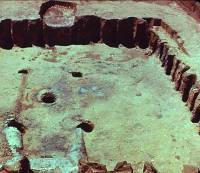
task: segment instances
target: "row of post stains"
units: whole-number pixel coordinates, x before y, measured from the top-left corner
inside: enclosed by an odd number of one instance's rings
[[[138,19],[134,17],[130,17],[123,19],[104,19],[97,16],[88,15],[86,16],[82,16],[76,17],[74,24],[70,27],[56,27],[48,26],[42,19],[28,20],[14,21],[10,19],[5,19],[0,22],[0,47],[4,49],[12,49],[13,45],[23,48],[30,47],[33,45],[41,47],[45,47],[45,44],[51,46],[59,45],[63,46],[72,45],[86,45],[92,43],[104,43],[111,47],[117,47],[121,44],[128,48],[132,48],[138,46],[143,49],[147,48],[149,45],[149,35],[150,23],[149,25],[150,18]],[[153,24],[157,25],[160,19],[155,19]]]
[[[162,66],[165,70],[166,75],[171,75],[171,79],[174,83],[175,85],[175,89],[181,93],[182,101],[185,102],[189,109],[192,113],[191,120],[194,123],[198,123],[200,120],[200,84],[197,79],[197,75],[191,70],[190,66],[189,66],[179,59],[175,55],[170,47],[166,42],[162,42],[159,37],[155,32],[151,32],[150,41],[150,46],[153,50],[158,56],[161,62]]]

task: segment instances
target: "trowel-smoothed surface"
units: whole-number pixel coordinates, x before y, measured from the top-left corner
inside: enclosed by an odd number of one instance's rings
[[[21,74],[17,70],[26,69],[30,69],[24,84],[23,96],[21,97],[22,109],[18,120],[23,123],[26,129],[23,139],[24,148],[23,152],[31,158],[46,157],[65,157],[67,152],[75,139],[74,130],[82,118],[92,121],[95,125],[93,132],[85,134],[85,140],[87,152],[90,160],[97,161],[107,165],[107,169],[113,169],[116,162],[124,160],[131,162],[135,169],[140,173],[143,161],[152,161],[160,172],[169,172],[174,173],[181,172],[183,165],[199,165],[200,157],[198,154],[200,151],[199,145],[200,139],[197,133],[197,128],[189,121],[190,115],[187,109],[181,101],[179,94],[175,91],[169,77],[166,76],[160,66],[159,61],[156,57],[148,57],[143,54],[146,52],[136,49],[128,49],[121,47],[118,49],[102,45],[58,47],[52,49],[31,48],[23,49],[15,48],[11,51],[1,50],[1,67],[2,81],[0,93],[0,104],[2,124],[1,129],[6,118],[3,113],[16,108],[16,101],[19,96],[19,92],[21,84]],[[48,105],[39,101],[38,98],[39,92],[47,88],[56,94],[56,103]],[[82,73],[82,77],[74,77],[71,72],[78,72]],[[2,153],[2,159],[10,155]]]

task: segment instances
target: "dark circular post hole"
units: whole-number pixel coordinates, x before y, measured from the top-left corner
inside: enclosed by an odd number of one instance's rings
[[[43,103],[47,103],[48,104],[56,102],[56,95],[54,93],[50,92],[47,92],[41,95],[41,100]]]

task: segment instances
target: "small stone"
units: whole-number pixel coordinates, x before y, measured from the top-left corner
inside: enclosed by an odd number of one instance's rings
[[[137,96],[142,96],[142,93],[141,92],[137,92],[136,95]]]
[[[131,67],[133,68],[138,67],[138,64],[134,64],[134,62]]]
[[[95,162],[89,162],[82,160],[80,160],[79,163],[79,173],[107,173],[107,171],[106,166]]]
[[[132,168],[130,163],[127,163],[127,161],[121,161],[123,162],[118,162],[115,167],[114,170],[116,173],[133,173],[133,168]]]
[[[145,162],[144,164],[143,173],[158,173],[158,171],[154,168],[153,164],[149,162]]]

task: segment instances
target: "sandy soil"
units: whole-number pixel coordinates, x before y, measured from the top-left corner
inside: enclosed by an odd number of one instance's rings
[[[61,110],[48,111],[45,107],[36,102],[34,106],[20,113],[24,123],[30,125],[24,137],[25,150],[31,155],[31,150],[38,154],[42,151],[44,155],[49,155],[49,150],[44,148],[44,144],[40,143],[44,137],[49,137],[55,134],[66,135],[67,131],[62,131],[57,124],[67,115],[81,114],[86,119],[92,121],[95,125],[95,131],[85,134],[85,140],[89,158],[92,161],[98,161],[107,165],[108,169],[112,169],[117,161],[127,160],[140,172],[144,161],[152,161],[159,171],[175,173],[180,172],[184,164],[197,165],[200,163],[200,159],[198,154],[200,151],[199,145],[200,139],[197,133],[197,128],[189,121],[190,114],[185,106],[180,100],[180,96],[174,89],[169,77],[165,76],[163,70],[160,66],[159,60],[154,57],[146,57],[141,50],[133,49],[127,49],[122,47],[119,49],[113,48],[103,45],[93,45],[89,46],[80,46],[58,47],[52,50],[36,48],[20,49],[17,48],[12,51],[1,50],[1,64],[5,64],[1,68],[1,74],[6,74],[4,81],[8,78],[7,82],[2,83],[1,101],[5,97],[9,98],[6,104],[1,104],[0,110],[10,109],[16,98],[12,95],[18,92],[15,86],[19,85],[17,70],[29,67],[32,71],[27,82],[26,91],[28,95],[25,101],[26,104],[34,102],[31,96],[39,90],[48,86],[52,86],[55,82],[61,80],[66,81],[65,86],[73,89],[73,98],[74,102],[66,98],[65,109]],[[64,155],[60,150],[61,147],[67,147],[67,143],[60,143],[56,146],[49,143],[49,147],[52,149],[51,155]],[[83,74],[83,78],[73,78],[69,72],[71,71],[78,71]],[[70,122],[68,128],[73,128],[76,123],[69,118]],[[6,63],[10,63],[8,72]],[[53,140],[58,140],[58,136]],[[37,127],[34,131],[30,130]]]

